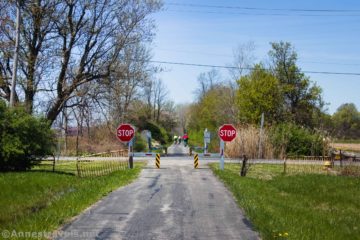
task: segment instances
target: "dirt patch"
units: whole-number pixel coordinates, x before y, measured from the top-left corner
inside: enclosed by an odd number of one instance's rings
[[[331,143],[331,147],[332,147],[338,150],[349,151],[356,152],[360,152],[360,143]]]

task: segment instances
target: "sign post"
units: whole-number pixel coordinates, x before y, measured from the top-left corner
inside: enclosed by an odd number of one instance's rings
[[[207,129],[207,127],[204,132],[204,154],[207,154],[208,144],[209,142],[210,144],[210,133]]]
[[[225,145],[223,140],[220,140],[220,158],[221,156],[220,163],[220,169],[223,170],[224,170],[224,149]]]
[[[224,157],[225,143],[223,142],[231,142],[236,137],[237,133],[236,129],[233,125],[229,124],[225,124],[221,126],[218,131],[218,135],[220,138],[221,139],[220,144],[220,158],[221,156],[220,163],[220,169],[223,170],[224,168]]]
[[[117,138],[122,142],[128,142],[128,146],[129,146],[128,150],[129,164],[129,168],[133,169],[133,140],[135,133],[135,129],[132,125],[128,124],[121,124],[117,129]]]
[[[130,139],[128,146],[129,144],[128,151],[128,156],[129,158],[128,165],[131,170],[133,167],[133,143],[134,139],[132,139],[131,141]]]

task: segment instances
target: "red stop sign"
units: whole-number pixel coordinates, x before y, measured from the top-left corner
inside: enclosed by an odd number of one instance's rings
[[[237,135],[237,131],[235,127],[233,125],[229,124],[224,124],[219,128],[218,135],[223,141],[229,142],[233,140],[236,136]]]
[[[117,129],[117,137],[120,141],[125,142],[129,142],[134,137],[135,131],[134,127],[132,125],[128,124],[121,124]]]

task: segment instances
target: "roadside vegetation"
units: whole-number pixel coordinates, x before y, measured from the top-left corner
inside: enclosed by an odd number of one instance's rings
[[[33,170],[25,172],[14,172],[0,173],[0,229],[10,231],[50,232],[55,230],[61,225],[65,223],[91,205],[118,188],[130,183],[137,178],[144,163],[135,163],[134,169],[128,169],[117,171],[107,175],[96,177],[80,178],[74,174],[76,171],[75,163],[63,165],[64,169],[59,168],[56,173],[37,170]]]
[[[225,171],[220,171],[217,164],[211,164],[210,166],[217,177],[219,177],[233,194],[241,208],[245,210],[247,216],[260,234],[263,239],[360,239],[360,217],[359,213],[360,205],[360,178],[344,176],[335,176],[323,174],[303,174],[305,173],[285,175],[282,172],[282,165],[261,164],[252,166],[246,177],[240,177],[239,172],[239,166],[234,164],[225,164]]]
[[[210,151],[215,152],[219,151],[219,140],[217,136],[217,130],[223,123],[233,123],[238,129],[239,136],[237,142],[228,144],[226,152],[229,157],[237,157],[245,154],[252,158],[280,158],[291,155],[327,155],[332,151],[329,143],[360,139],[360,114],[355,105],[351,103],[346,103],[340,106],[335,113],[331,115],[327,113],[326,108],[327,103],[323,100],[322,89],[307,76],[303,73],[297,63],[298,57],[296,50],[290,42],[272,42],[268,54],[269,63],[255,62],[252,53],[254,49],[252,44],[241,45],[234,57],[235,61],[232,65],[243,67],[238,69],[230,71],[231,80],[222,76],[218,70],[214,69],[199,75],[196,101],[187,108],[188,115],[185,126],[189,133],[190,144],[194,146],[203,146],[203,133],[206,127],[211,133],[211,142],[209,146]],[[263,134],[259,133],[262,114],[264,118]]]
[[[14,97],[15,106],[22,106],[29,115],[41,114],[50,128],[56,132],[57,140],[56,153],[63,155],[81,155],[127,148],[116,139],[116,128],[121,123],[128,122],[134,125],[139,133],[152,127],[153,138],[161,144],[168,143],[170,133],[175,125],[175,107],[173,102],[169,100],[168,91],[162,80],[155,75],[163,70],[151,62],[151,49],[156,27],[152,15],[161,10],[163,5],[161,0],[139,2],[134,0],[122,2],[110,0],[93,2],[86,4],[80,1],[70,2],[39,1],[41,2],[25,1],[20,5],[22,16],[19,33],[20,39],[16,90],[11,92],[11,82],[13,74],[16,13],[17,4],[13,1],[0,2],[1,23],[0,28],[0,88],[0,98],[9,104],[11,93]],[[136,147],[140,150],[145,148],[141,142]]]
[[[5,102],[0,99],[0,172],[7,171],[22,171],[30,169],[35,163],[37,159],[50,155],[54,152],[55,146],[55,137],[53,131],[50,129],[48,121],[42,118],[38,118],[26,113],[23,108],[18,108],[10,109],[6,107]]]

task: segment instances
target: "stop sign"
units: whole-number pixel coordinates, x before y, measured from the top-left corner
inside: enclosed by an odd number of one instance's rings
[[[219,128],[218,135],[223,141],[229,142],[233,140],[236,136],[237,132],[235,127],[233,125],[229,124],[224,124]]]
[[[128,124],[121,124],[117,129],[117,137],[120,141],[125,142],[129,142],[134,137],[135,131],[134,127],[132,125]]]

